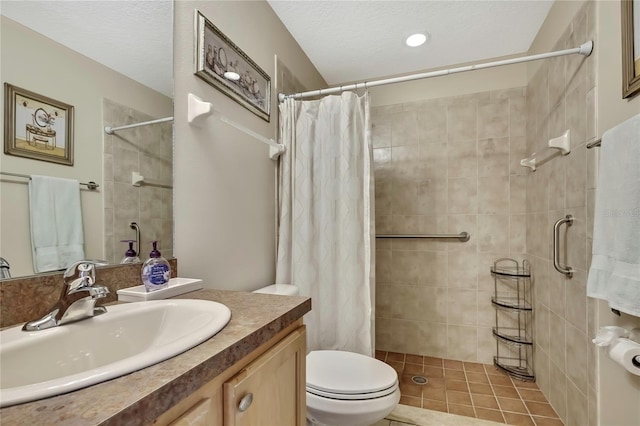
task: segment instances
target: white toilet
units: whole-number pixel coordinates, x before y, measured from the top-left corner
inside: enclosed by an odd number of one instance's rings
[[[307,425],[346,426],[369,426],[382,419],[393,410],[400,400],[400,393],[397,373],[392,367],[374,358],[352,352],[328,350],[319,350],[308,353],[306,359],[306,389]],[[298,295],[297,287],[285,284],[274,284],[255,291],[257,293],[264,293],[284,295]]]

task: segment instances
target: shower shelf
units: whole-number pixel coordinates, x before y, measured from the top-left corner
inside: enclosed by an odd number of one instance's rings
[[[493,363],[500,369],[517,379],[525,381],[535,381],[533,369],[533,357],[532,316],[533,308],[530,264],[526,259],[520,263],[514,259],[503,258],[495,261],[490,270],[494,280],[494,295],[490,301],[495,309],[495,317],[496,325],[492,331],[496,341],[496,355]]]
[[[532,311],[532,307],[528,302],[521,300],[517,296],[513,297],[492,297],[492,304],[497,307],[515,310],[526,311]]]
[[[502,340],[502,342],[508,345],[515,346],[517,347],[523,345],[533,345],[533,340],[529,336],[525,335],[520,335],[521,330],[516,328],[503,328],[493,327],[493,335],[497,338]]]

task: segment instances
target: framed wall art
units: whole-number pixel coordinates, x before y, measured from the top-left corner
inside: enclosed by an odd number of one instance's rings
[[[621,0],[621,7],[622,50],[622,85],[623,99],[632,97],[640,93],[640,0]]]
[[[5,154],[73,166],[73,149],[74,107],[70,105],[36,93],[5,83],[4,87],[5,95],[5,107],[4,126],[5,130],[4,150]]]
[[[265,72],[201,13],[196,9],[195,14],[195,27],[196,65],[195,74],[266,121],[270,120],[271,79]]]

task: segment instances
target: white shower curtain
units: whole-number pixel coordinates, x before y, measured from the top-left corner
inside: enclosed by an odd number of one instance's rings
[[[343,350],[372,355],[374,347],[374,244],[375,240],[374,219],[372,156],[368,93],[359,98],[355,93],[346,92],[339,96],[330,96],[314,101],[296,101],[288,99],[280,105],[280,122],[282,142],[287,148],[281,159],[279,177],[279,232],[276,282],[296,284],[301,294],[312,298],[312,311],[305,316],[308,350],[325,349]]]

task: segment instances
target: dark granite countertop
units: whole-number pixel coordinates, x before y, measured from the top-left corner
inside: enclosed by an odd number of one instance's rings
[[[233,313],[230,322],[221,332],[199,345],[177,356],[139,371],[67,394],[0,409],[0,424],[5,425],[40,425],[49,424],[82,425],[114,424],[139,425],[150,423],[161,414],[237,362],[301,317],[311,309],[311,300],[305,297],[273,295],[206,289],[175,297],[178,298],[213,300],[227,305]]]

